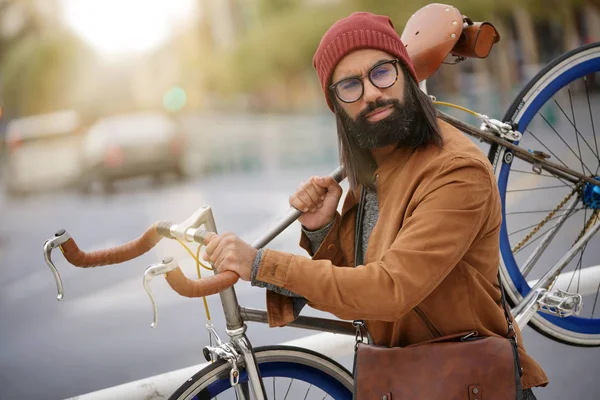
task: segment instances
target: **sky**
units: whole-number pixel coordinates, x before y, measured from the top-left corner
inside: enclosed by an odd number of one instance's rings
[[[197,12],[197,0],[61,0],[63,17],[72,30],[80,36],[101,54],[114,57],[143,53],[158,47],[166,41],[177,26],[190,20],[192,15]]]

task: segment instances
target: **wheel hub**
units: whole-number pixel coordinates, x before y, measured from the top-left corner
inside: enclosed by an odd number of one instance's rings
[[[589,208],[596,210],[600,209],[600,186],[594,185],[590,183],[586,183],[583,190],[583,203]],[[597,176],[593,179],[600,180],[600,176]]]

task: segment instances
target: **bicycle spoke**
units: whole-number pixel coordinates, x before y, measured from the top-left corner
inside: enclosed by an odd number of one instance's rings
[[[510,173],[515,172],[527,174],[530,174],[544,177],[548,177],[560,179],[555,176],[546,174],[539,174],[531,171],[527,171],[514,169],[510,171],[512,172]]]
[[[600,281],[597,290],[597,292],[595,298],[594,304],[592,310],[592,314],[591,318],[593,318],[595,313],[595,310],[597,303],[600,292]]]
[[[546,122],[552,129],[561,140],[567,147],[578,159],[587,170],[587,165],[586,167],[582,160],[569,145],[550,123],[542,114],[539,114]],[[591,170],[588,169],[588,173],[592,174]]]
[[[284,398],[284,400],[286,400],[289,393],[291,387],[294,380],[293,378],[292,378],[288,387],[286,394]]]
[[[507,193],[516,192],[533,191],[536,190],[542,190],[560,188],[567,187],[567,185],[558,185],[556,186],[540,187],[536,188],[522,189],[518,189],[508,190],[506,191]]]
[[[554,101],[565,117],[573,127],[575,129],[576,135],[577,136],[581,137],[581,140],[582,139],[599,162],[600,162],[600,157],[598,154],[598,150],[597,148],[595,153],[594,150],[587,141],[581,132],[576,128],[575,119],[572,102],[571,100],[571,109],[573,117],[573,121],[570,120],[570,119],[560,105],[555,99]],[[571,93],[569,89],[569,96],[571,99]]]
[[[515,234],[534,227],[540,224],[538,223],[534,223],[536,224],[533,224],[513,232],[508,234],[509,237]],[[556,216],[551,218],[547,221],[545,222],[549,222],[553,220],[557,219],[561,217],[565,211],[562,211],[562,213]],[[572,211],[575,212],[576,212],[583,209],[584,208],[579,208],[581,209],[576,209]],[[548,211],[551,212],[552,210]]]
[[[579,271],[579,273],[577,285],[577,291],[575,292],[579,293],[580,285],[581,274],[582,260],[584,252],[587,246],[587,243],[580,251],[580,256],[576,267],[574,271],[568,286],[566,290],[568,292],[570,288],[574,278],[578,271]],[[585,218],[584,221],[585,223]]]
[[[526,214],[545,213],[549,213],[555,210],[531,210],[529,211],[517,211],[504,214],[507,216],[509,215],[522,214]],[[576,210],[581,210],[582,208],[578,209]],[[561,211],[564,212],[564,211],[565,210]]]
[[[311,384],[308,389],[304,397],[304,400],[306,400],[309,392],[312,387],[312,384]]]
[[[596,136],[595,131],[594,123],[589,94],[587,83],[587,77],[584,77],[584,83],[586,91],[586,95],[588,103],[588,108],[590,116],[590,120],[596,149],[597,154],[600,154],[600,152],[598,149],[598,145]],[[600,160],[599,163],[595,173],[595,175],[597,175],[600,168]]]
[[[578,263],[578,267],[577,267],[579,271],[577,286],[577,293],[579,293],[580,289],[581,277],[582,263],[583,255],[587,246],[587,243],[582,249]]]
[[[580,256],[578,262],[578,264],[575,271],[574,272],[574,276],[578,269],[579,273],[577,285],[577,292],[578,294],[580,289],[581,273],[582,263],[583,259],[583,255],[587,246],[588,242],[581,250]],[[584,219],[584,231],[585,231],[587,227],[587,222],[586,224],[587,218],[587,210],[585,210]],[[593,212],[592,218],[595,218],[595,212]]]
[[[511,170],[511,172],[512,172],[535,175],[542,177],[548,177],[557,179],[563,183],[564,184],[572,188],[574,188],[574,186],[570,183],[565,181],[559,177],[552,175],[546,174],[542,174],[544,173],[539,174],[535,172],[529,171],[517,170]]]
[[[572,99],[572,95],[569,87],[568,89],[569,99],[570,101],[571,111],[573,118],[573,123],[571,123],[575,130],[575,135],[579,156],[579,160],[580,158],[582,169],[582,173],[585,174],[585,167],[583,161],[580,144],[579,141],[579,137],[576,125],[575,124],[575,118]],[[568,121],[568,116],[567,119]],[[593,149],[592,152],[593,154]]]
[[[526,132],[530,135],[537,141],[556,159],[566,168],[570,168],[564,162],[541,141],[529,130],[526,130]]]
[[[521,214],[526,214],[545,213],[549,213],[553,211],[554,210],[543,210],[535,211],[537,210],[533,210],[531,211],[519,211],[507,213],[505,214],[506,216],[510,215]],[[579,211],[585,208],[583,207],[573,210],[574,211]],[[565,210],[563,210],[559,212],[565,212]]]
[[[512,254],[516,254],[515,255],[521,251],[537,241],[543,237],[548,232],[557,228],[554,226],[552,227],[551,227],[545,231],[536,238],[521,247],[516,251]]]
[[[587,243],[581,250],[580,256],[576,267],[571,278],[566,290],[568,292],[572,284],[574,277],[578,270],[580,271],[581,266],[582,264],[582,260],[583,254],[587,245]],[[587,208],[584,212],[584,221],[583,219],[584,229],[585,229],[587,218]],[[577,292],[579,292],[579,280],[578,278]]]
[[[273,377],[273,396],[274,400],[276,400],[275,387],[275,377]]]

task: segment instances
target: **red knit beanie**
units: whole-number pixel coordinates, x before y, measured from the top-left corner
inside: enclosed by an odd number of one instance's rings
[[[418,82],[414,68],[406,50],[389,17],[365,12],[356,12],[338,21],[325,33],[313,58],[313,65],[316,70],[329,107],[333,112],[333,105],[329,96],[328,87],[331,83],[331,77],[336,66],[347,54],[360,49],[377,49],[388,53],[396,57],[405,65],[412,76]]]

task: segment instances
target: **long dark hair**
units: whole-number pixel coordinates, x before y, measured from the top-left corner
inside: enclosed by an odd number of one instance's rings
[[[336,118],[340,162],[343,166],[350,185],[350,189],[356,193],[360,185],[370,190],[376,190],[373,175],[377,167],[377,164],[370,150],[360,148],[347,133],[342,113],[344,113],[335,94],[330,92]],[[413,125],[414,135],[410,135],[413,140],[407,143],[402,143],[402,146],[408,146],[413,151],[431,144],[442,148],[443,141],[440,129],[437,123],[437,112],[429,96],[419,89],[418,84],[403,64],[399,63],[404,76],[404,86],[405,99],[415,102],[417,115]]]

